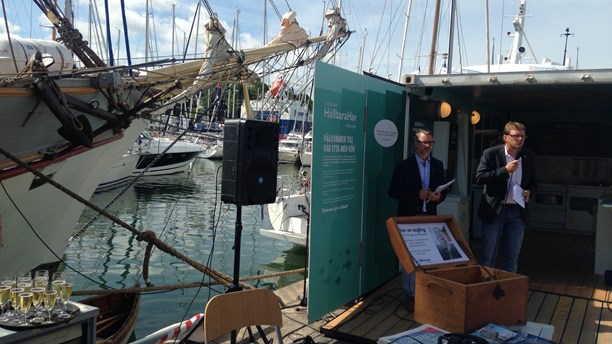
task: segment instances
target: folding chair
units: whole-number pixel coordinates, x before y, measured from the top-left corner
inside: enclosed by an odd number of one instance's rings
[[[259,334],[265,343],[270,343],[263,330],[262,326],[274,327],[277,339],[276,343],[282,344],[282,335],[280,329],[282,325],[282,316],[280,300],[270,289],[254,289],[227,293],[214,296],[208,302],[205,309],[203,320],[203,326],[198,326],[197,330],[181,341],[183,343],[211,343],[212,341],[239,329],[247,328],[251,337],[250,327],[256,326]]]

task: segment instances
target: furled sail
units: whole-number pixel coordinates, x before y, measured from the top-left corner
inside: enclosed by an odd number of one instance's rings
[[[174,92],[174,97],[167,103],[169,104],[194,95],[203,89],[221,82],[240,83],[256,80],[262,75],[254,71],[259,63],[269,63],[273,58],[286,53],[299,50],[296,54],[300,59],[293,61],[293,66],[282,66],[283,69],[309,64],[325,56],[332,47],[340,43],[349,36],[350,32],[346,28],[346,21],[340,17],[339,9],[331,9],[326,15],[328,22],[329,31],[327,35],[310,38],[297,22],[295,12],[291,11],[285,14],[282,21],[282,28],[278,35],[266,46],[238,51],[234,50],[224,37],[225,30],[217,18],[212,16],[206,26],[206,38],[207,49],[202,59],[166,66],[153,70],[148,70],[143,82],[151,84],[160,89],[166,88],[169,84],[179,81],[185,89]],[[268,73],[272,73],[281,68],[269,68]],[[163,107],[157,110],[164,110]]]

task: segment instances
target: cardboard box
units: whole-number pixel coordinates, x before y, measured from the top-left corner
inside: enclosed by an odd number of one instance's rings
[[[416,272],[415,309],[414,320],[423,324],[430,324],[451,332],[470,333],[490,323],[502,325],[525,325],[528,293],[528,277],[478,265],[453,217],[449,215],[437,216],[392,217],[387,220],[387,229],[395,252],[405,270],[409,272]]]

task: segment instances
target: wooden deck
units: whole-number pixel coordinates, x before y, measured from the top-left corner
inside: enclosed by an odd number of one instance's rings
[[[603,276],[594,274],[594,236],[527,230],[519,263],[519,273],[528,276],[530,280],[527,320],[555,326],[553,340],[559,343],[575,344],[612,343],[612,310],[609,302],[610,296],[604,285]],[[413,321],[413,314],[408,311],[401,286],[401,277],[399,276],[362,300],[341,309],[313,324],[305,324],[306,312],[304,307],[299,307],[299,298],[302,294],[301,283],[276,291],[285,302],[283,333],[287,342],[299,341],[307,336],[312,337],[317,343],[375,343],[378,338],[403,331],[421,325]],[[477,250],[477,242],[472,244]]]

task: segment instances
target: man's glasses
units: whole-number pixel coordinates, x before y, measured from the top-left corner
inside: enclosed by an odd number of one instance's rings
[[[416,141],[424,145],[428,145],[430,146],[436,143],[434,142],[436,141],[422,141],[418,140]]]
[[[514,135],[506,134],[506,135],[511,137],[517,140],[522,139],[527,139],[527,136],[525,135]]]

